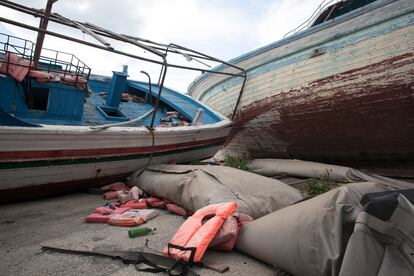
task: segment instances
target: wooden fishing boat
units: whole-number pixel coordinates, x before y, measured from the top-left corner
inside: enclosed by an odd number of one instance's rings
[[[1,2],[2,5],[42,17],[43,22],[49,20],[80,29],[98,40],[102,45],[83,41],[35,27],[3,18],[0,20],[44,34],[52,35],[130,57],[160,64],[161,70],[159,83],[151,83],[149,74],[148,83],[128,79],[127,68],[108,77],[92,75],[89,67],[72,54],[38,48],[42,41],[35,43],[5,34],[0,34],[0,189],[2,202],[73,190],[79,188],[123,179],[134,171],[150,164],[186,162],[208,158],[214,155],[225,140],[231,128],[231,121],[188,96],[163,86],[167,67],[184,67],[191,70],[202,70],[197,67],[181,66],[168,63],[166,53],[178,54],[193,58],[220,62],[213,58],[178,45],[166,45],[124,35],[120,35],[93,25],[70,20],[57,14],[30,9],[15,3]],[[161,58],[162,62],[116,50],[104,38],[116,39],[144,49]]]
[[[410,0],[344,0],[324,8],[327,1],[321,7],[321,12],[316,12],[309,22],[300,27],[310,26],[276,42],[233,59],[231,63],[246,69],[247,81],[221,75],[203,74],[190,85],[189,94],[228,117],[234,117],[234,125],[226,145],[227,152],[255,158],[293,158],[349,165],[388,175],[405,176],[414,176],[414,2]],[[232,68],[224,65],[215,69],[224,72],[233,72]],[[243,95],[238,90],[244,85]]]

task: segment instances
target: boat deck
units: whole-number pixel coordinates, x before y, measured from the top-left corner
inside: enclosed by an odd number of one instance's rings
[[[99,125],[120,122],[117,120],[105,118],[96,108],[96,106],[105,106],[106,99],[102,96],[109,91],[111,86],[110,82],[94,80],[90,80],[88,84],[92,92],[90,96],[86,98],[83,113],[81,120],[64,118],[57,116],[44,115],[42,112],[28,113],[24,115],[21,119],[25,120],[33,124],[72,125],[79,125],[86,126]],[[157,111],[155,122],[155,127],[160,123],[160,119],[165,116],[167,111],[175,110],[189,119],[192,120],[198,109],[203,109],[203,114],[201,117],[201,124],[209,124],[221,121],[221,119],[206,107],[187,96],[171,89],[164,87],[162,93],[161,104],[165,104]],[[131,120],[151,110],[153,106],[147,103],[127,102],[121,102],[119,106],[120,111],[130,120]],[[135,90],[144,93],[149,93],[148,84],[136,81],[128,81],[128,90]],[[149,126],[151,121],[152,114],[141,120],[128,126]],[[151,95],[154,99],[157,95],[159,86],[153,83]],[[168,106],[173,109],[167,110],[164,106]]]

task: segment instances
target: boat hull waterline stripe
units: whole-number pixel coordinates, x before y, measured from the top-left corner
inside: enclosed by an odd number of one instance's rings
[[[173,144],[139,147],[117,148],[82,149],[47,150],[37,151],[22,151],[2,152],[0,155],[0,161],[12,161],[34,159],[36,160],[41,159],[61,159],[79,157],[91,157],[95,156],[98,157],[116,155],[123,155],[123,156],[135,154],[147,154],[167,151],[197,146],[220,143],[224,143],[227,137],[219,137],[205,140]]]
[[[80,158],[76,159],[72,158],[68,159],[42,160],[35,160],[15,162],[10,162],[0,163],[0,170],[5,170],[21,168],[39,167],[52,166],[60,166],[80,164],[93,163],[110,162],[128,160],[148,158],[152,155],[155,157],[191,151],[198,149],[203,149],[213,147],[218,147],[222,145],[224,141],[216,143],[212,143],[205,145],[195,147],[180,149],[158,152],[147,153],[128,155],[118,156],[120,155],[115,156],[87,158]]]

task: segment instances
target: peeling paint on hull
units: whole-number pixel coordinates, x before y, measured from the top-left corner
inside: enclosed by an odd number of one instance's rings
[[[413,84],[406,81],[414,76],[414,54],[407,54],[375,64],[316,81],[305,87],[272,96],[255,102],[243,108],[243,112],[238,114],[226,147],[228,151],[246,154],[251,157],[262,158],[270,157],[293,158],[350,165],[368,168],[388,174],[396,174],[414,177],[414,97]],[[390,73],[392,77],[392,82],[388,82]]]
[[[414,177],[414,2],[410,0],[378,0],[365,8],[300,34],[254,51],[233,60],[237,65],[247,69],[247,80],[239,111],[236,115],[233,129],[227,141],[225,151],[253,158],[292,158],[346,165],[388,175]],[[221,113],[230,117],[241,82],[227,77],[205,74],[193,82],[188,93]],[[226,67],[218,69],[225,71],[231,70]],[[315,56],[315,51],[322,53]]]

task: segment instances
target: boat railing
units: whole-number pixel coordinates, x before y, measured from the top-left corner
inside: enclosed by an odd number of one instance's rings
[[[35,69],[34,58],[35,43],[18,37],[2,33],[0,33],[0,58],[3,62],[1,73],[8,74],[11,65],[29,68],[29,71],[37,70],[42,71],[55,76],[58,76],[60,80],[66,84],[72,85],[77,85],[81,83],[85,83],[90,77],[91,69],[87,65],[74,55],[69,53],[43,48],[38,64]],[[18,59],[13,59],[9,57],[12,54],[16,55]]]
[[[335,3],[337,3],[341,1],[342,0],[323,0],[318,6],[309,18],[294,29],[290,31],[283,36],[283,38],[290,36],[302,31],[310,26],[312,26],[313,22],[322,14],[327,7]]]

